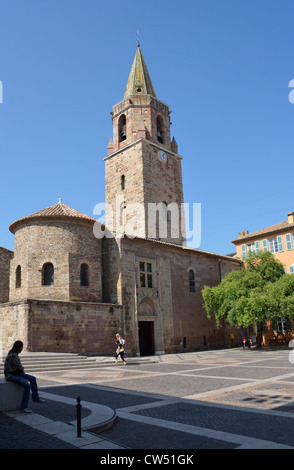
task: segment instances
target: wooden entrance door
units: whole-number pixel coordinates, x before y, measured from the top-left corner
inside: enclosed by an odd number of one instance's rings
[[[154,355],[155,351],[154,346],[154,322],[152,321],[140,321],[138,322],[139,326],[139,338],[140,356],[145,356]]]

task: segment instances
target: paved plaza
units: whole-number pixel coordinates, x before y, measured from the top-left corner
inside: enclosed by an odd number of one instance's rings
[[[0,449],[109,449],[122,451],[130,449],[190,450],[217,449],[294,449],[294,366],[289,348],[254,350],[230,349],[166,355],[154,358],[154,362],[133,361],[129,357],[127,366],[115,365],[112,358],[102,358],[97,368],[72,370],[36,372],[41,396],[46,399],[46,403],[33,405],[33,413],[29,415],[14,412],[0,413]],[[95,415],[112,410],[115,416],[111,427],[94,431]],[[76,400],[79,395],[82,405],[82,438],[77,438],[75,425],[76,413]]]

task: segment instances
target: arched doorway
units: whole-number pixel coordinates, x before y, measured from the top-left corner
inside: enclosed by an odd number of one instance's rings
[[[147,299],[141,302],[138,309],[138,318],[139,340],[139,344],[140,356],[146,356],[155,354],[154,336],[154,322],[156,315],[156,313],[152,302]]]

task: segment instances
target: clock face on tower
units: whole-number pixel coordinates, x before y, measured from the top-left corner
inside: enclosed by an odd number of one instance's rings
[[[160,151],[159,150],[158,155],[161,161],[166,162],[167,160],[167,156],[165,152],[164,151]]]

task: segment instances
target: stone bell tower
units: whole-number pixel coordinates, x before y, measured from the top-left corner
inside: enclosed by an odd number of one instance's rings
[[[123,99],[112,108],[113,136],[110,140],[107,148],[108,154],[105,158],[106,210],[106,226],[117,235],[125,233],[126,235],[163,240],[178,244],[185,244],[185,224],[182,204],[183,200],[181,161],[175,139],[170,137],[170,114],[169,107],[157,98],[139,45],[137,43],[137,49],[131,69]]]

